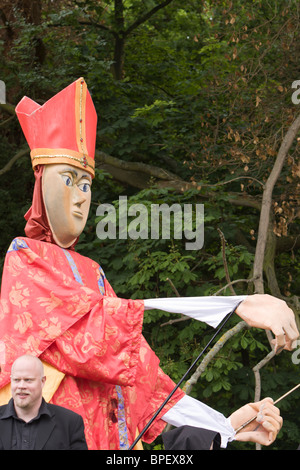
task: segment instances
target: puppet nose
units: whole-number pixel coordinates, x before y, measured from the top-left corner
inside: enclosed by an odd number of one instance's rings
[[[76,186],[74,188],[73,201],[75,205],[79,207],[85,202],[86,198],[83,192]]]

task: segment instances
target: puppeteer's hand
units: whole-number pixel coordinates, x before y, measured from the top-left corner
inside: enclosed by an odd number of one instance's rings
[[[267,446],[273,443],[282,426],[283,420],[280,415],[280,411],[277,407],[273,405],[273,400],[270,398],[266,398],[258,402],[245,405],[233,413],[230,417],[231,424],[235,430],[236,429],[253,417],[257,415],[257,419],[249,424],[235,435],[235,440],[246,442],[244,441],[253,442]]]
[[[292,350],[295,346],[294,342],[299,336],[294,314],[284,301],[275,297],[265,294],[255,294],[247,297],[237,308],[236,313],[238,315],[250,326],[272,331],[275,336],[274,342],[276,351],[278,352],[282,349]]]

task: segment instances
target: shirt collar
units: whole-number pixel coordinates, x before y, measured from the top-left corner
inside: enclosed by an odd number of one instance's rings
[[[7,405],[7,406],[2,416],[0,416],[0,419],[14,418],[18,419],[14,406],[13,398],[11,398]],[[47,415],[51,418],[51,414],[47,406],[47,404],[43,397],[42,402],[37,416],[30,421],[32,421],[36,419],[39,419],[41,415]]]

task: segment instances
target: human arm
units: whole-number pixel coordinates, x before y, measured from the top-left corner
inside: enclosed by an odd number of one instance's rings
[[[215,410],[190,396],[185,395],[169,410],[161,418],[166,422],[176,427],[183,426],[191,426],[196,428],[200,428],[219,433],[221,438],[221,447],[225,449],[229,441],[234,440],[235,432],[231,424],[230,420],[221,413]]]
[[[152,309],[158,309],[173,313],[183,314],[192,318],[206,323],[215,328],[223,319],[226,315],[235,309],[247,296],[243,295],[239,296],[214,296],[192,297],[157,298],[144,300],[144,306],[145,310]]]
[[[278,353],[282,349],[292,350],[296,346],[292,345],[299,336],[299,332],[296,323],[294,313],[283,300],[277,298],[266,294],[256,294],[249,296],[242,302],[238,306],[235,313],[242,318],[247,324],[253,327],[260,328],[267,330],[271,330],[275,336],[275,338],[273,342]]]
[[[240,431],[236,433],[235,440],[242,441],[255,442],[267,446],[273,443],[282,426],[283,421],[278,408],[273,405],[273,400],[270,398],[266,398],[258,402],[248,404],[233,413],[230,417],[231,426],[236,430],[250,419],[257,415],[256,419],[246,426]]]
[[[162,418],[166,422],[176,427],[183,426],[192,426],[198,428],[203,428],[220,433],[221,439],[221,447],[225,448],[229,442],[234,440],[241,441],[257,442],[263,445],[270,445],[275,439],[282,426],[282,419],[280,415],[279,409],[272,404],[272,399],[268,398],[256,403],[247,404],[236,411],[228,418],[219,412],[191,397],[186,395],[173,406]],[[234,430],[260,412],[258,419],[246,427],[241,432],[237,433]],[[260,426],[257,428],[258,422]]]
[[[214,327],[218,325],[228,313],[235,309],[235,313],[243,319],[249,326],[272,331],[275,336],[274,342],[275,346],[278,351],[284,348],[289,350],[293,349],[293,342],[299,337],[299,333],[293,312],[284,301],[275,297],[265,294],[256,294],[247,296],[216,296],[167,298],[163,299],[150,299],[144,300],[145,310],[153,308],[175,313],[181,313],[197,320],[202,321]]]

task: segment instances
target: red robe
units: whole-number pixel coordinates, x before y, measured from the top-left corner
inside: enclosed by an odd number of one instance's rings
[[[13,361],[19,356],[27,353],[35,355],[65,374],[50,402],[72,409],[83,416],[88,449],[126,449],[135,440],[137,428],[140,432],[173,388],[175,383],[159,369],[159,361],[142,336],[142,328],[144,305],[142,300],[127,300],[118,298],[107,281],[101,268],[97,263],[71,250],[65,250],[52,243],[28,238],[17,238],[12,242],[5,259],[1,291],[0,330],[0,340],[5,346],[5,364],[0,377],[0,389],[10,382],[10,371]],[[143,437],[146,442],[152,442],[161,432],[166,423],[158,417]],[[179,388],[164,409],[162,415],[184,395]]]

